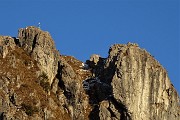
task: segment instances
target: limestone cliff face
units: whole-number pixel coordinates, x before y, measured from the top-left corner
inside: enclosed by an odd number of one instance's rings
[[[146,120],[144,119],[152,120],[150,119],[161,120],[159,119],[167,120],[171,119],[172,120],[177,120],[180,118],[179,113],[179,100],[178,95],[176,91],[170,81],[167,74],[166,70],[161,66],[159,62],[154,59],[147,51],[139,48],[137,44],[133,44],[129,43],[130,44],[124,45],[118,44],[111,47],[109,51],[109,56],[107,59],[105,66],[109,74],[106,80],[107,82],[111,83],[112,88],[112,92],[115,99],[125,105],[128,110],[131,119],[136,120],[141,120],[139,119]]]
[[[112,45],[109,51],[109,55],[107,58],[103,58],[98,55],[93,55],[84,63],[70,56],[59,55],[55,47],[54,42],[48,32],[45,32],[35,27],[32,26],[20,29],[17,38],[6,36],[0,36],[0,115],[0,119],[5,120],[65,120],[63,119],[72,120],[143,120],[180,120],[180,106],[178,94],[169,80],[166,70],[146,51],[139,48],[137,44],[128,43],[127,45],[119,44]]]
[[[32,26],[24,28],[20,29],[19,30],[18,36],[19,40],[19,45],[37,61],[41,71],[46,73],[50,81],[50,83],[52,83],[55,76],[57,72],[58,66],[57,66],[59,55],[59,54],[56,49],[55,46],[54,42],[51,37],[49,33],[43,31],[38,28]]]

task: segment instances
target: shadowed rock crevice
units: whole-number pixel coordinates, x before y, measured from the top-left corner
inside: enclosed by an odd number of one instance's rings
[[[63,66],[59,64],[61,63],[58,62],[58,68],[56,78],[59,80],[58,85],[61,89],[65,90],[65,86],[63,81],[62,80],[62,72]]]
[[[100,112],[99,109],[99,105],[94,105],[92,110],[89,115],[89,119],[92,120],[100,120],[99,113]]]
[[[0,113],[0,120],[4,120],[4,116],[2,115],[5,113],[2,113],[4,112]]]
[[[38,35],[37,33],[33,39],[32,50],[30,54],[32,54],[35,47],[37,43],[37,39]]]
[[[11,37],[13,38],[16,45],[20,47],[21,46],[20,43],[19,38],[15,37]]]
[[[111,84],[114,73],[115,75],[116,69],[117,56],[113,56],[113,60],[109,63],[109,66],[105,68],[103,67],[101,67],[105,65],[104,59],[99,59],[98,57],[98,60],[90,61],[87,62],[87,64],[91,67],[92,65],[93,72],[95,77],[93,79],[93,77],[86,80],[83,82],[88,82],[90,87],[86,92],[89,96],[89,101],[91,105],[93,108],[89,116],[89,117],[91,120],[95,120],[94,116],[96,116],[99,114],[100,114],[100,103],[105,100],[108,100],[115,108],[120,114],[119,116],[115,115],[116,113],[113,112],[110,107],[106,108],[109,112],[112,115],[108,116],[111,117],[119,118],[122,120],[131,120],[131,117],[129,113],[128,114],[128,110],[122,102],[118,102],[113,96],[112,88]],[[103,119],[98,117],[98,118],[95,119]],[[101,61],[100,60],[103,60],[103,62]],[[95,63],[94,61],[95,61],[97,62]],[[100,67],[102,68],[97,68]],[[95,115],[96,113],[97,115]],[[99,79],[100,78],[102,79]]]

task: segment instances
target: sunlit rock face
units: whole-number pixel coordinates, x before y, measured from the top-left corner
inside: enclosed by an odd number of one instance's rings
[[[9,36],[0,36],[0,56],[4,58],[6,57],[6,56],[9,52],[14,50],[16,45],[14,41],[14,38],[13,38]]]
[[[52,83],[57,73],[58,65],[59,54],[56,49],[55,46],[54,41],[51,37],[49,33],[38,28],[32,26],[24,28],[20,29],[19,30],[18,36],[19,40],[19,45],[38,62],[38,66],[40,67],[41,71],[46,73],[50,81],[48,82]]]
[[[111,46],[109,50],[109,54],[107,58],[102,58],[100,55],[94,54],[84,63],[71,56],[62,55],[56,50],[54,42],[49,33],[42,30],[36,27],[32,26],[20,29],[19,28],[18,37],[0,36],[0,120],[81,120],[180,120],[180,107],[178,94],[171,83],[169,79],[166,71],[158,61],[145,50],[140,48],[137,44],[132,43],[124,44],[116,44]]]
[[[131,119],[136,120],[142,119],[143,120],[149,120],[153,119],[158,120],[177,120],[180,118],[179,111],[179,100],[178,95],[176,91],[170,81],[168,77],[167,72],[161,65],[158,61],[153,58],[146,50],[139,48],[137,44],[128,43],[127,45],[116,44],[111,47],[109,51],[109,56],[106,63],[105,67],[107,74],[110,73],[107,77],[107,82],[111,83],[112,88],[112,92],[115,99],[125,105],[131,117]]]

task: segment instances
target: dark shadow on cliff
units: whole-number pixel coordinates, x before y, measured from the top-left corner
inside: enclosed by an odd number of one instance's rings
[[[99,113],[99,105],[94,105],[93,108],[94,109],[90,112],[89,117],[90,120],[100,120]]]
[[[119,116],[121,120],[131,120],[131,117],[128,111],[128,110],[124,104],[120,101],[118,101],[114,98],[111,84],[113,77],[116,71],[117,66],[116,66],[115,62],[117,61],[117,56],[114,56],[112,60],[107,68],[103,68],[105,63],[104,60],[105,59],[100,59],[97,65],[96,66],[92,66],[94,67],[92,71],[95,76],[99,78],[102,84],[98,83],[94,85],[92,90],[88,91],[87,93],[89,96],[89,101],[93,109],[89,115],[89,119],[92,120],[99,120],[99,103],[104,100],[108,100],[111,104],[113,104],[120,114],[120,116]],[[111,116],[116,116],[110,108],[108,108],[108,109],[111,114]]]
[[[4,112],[0,112],[0,120],[4,120],[4,115],[3,117]]]

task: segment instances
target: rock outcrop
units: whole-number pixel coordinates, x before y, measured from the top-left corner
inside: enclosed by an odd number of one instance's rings
[[[178,94],[169,79],[166,71],[158,61],[153,58],[146,50],[139,48],[137,44],[128,43],[127,45],[121,44],[114,44],[109,50],[109,55],[107,58],[103,58],[99,55],[93,55],[84,63],[71,56],[60,55],[56,49],[54,42],[49,33],[45,32],[38,28],[32,26],[20,29],[17,38],[8,36],[0,36],[0,115],[0,119],[5,120],[65,120],[63,119],[72,120],[141,120],[180,120],[180,103]]]
[[[55,76],[57,74],[59,54],[55,47],[54,41],[52,39],[49,33],[43,31],[38,28],[32,26],[20,29],[19,30],[18,36],[19,40],[19,46],[21,47],[30,55],[38,62],[38,66],[40,67],[41,72],[45,72],[47,75],[49,79],[49,82],[52,83]]]
[[[14,41],[14,38],[13,38],[9,36],[0,36],[0,56],[3,58],[5,58],[8,53],[13,50],[14,50],[16,45]]]
[[[168,77],[165,69],[161,66],[159,62],[152,57],[148,52],[140,48],[135,44],[128,43],[127,45],[123,45],[119,44],[112,46],[109,51],[109,56],[107,59],[105,66],[105,73],[111,73],[103,76],[105,81],[111,84],[112,88],[112,94],[114,99],[125,106],[128,111],[130,118],[134,120],[140,119],[145,120],[145,119],[150,120],[150,119],[161,120],[159,119],[168,120],[170,119],[177,120],[180,118],[179,110],[179,98],[177,93],[170,81]]]

